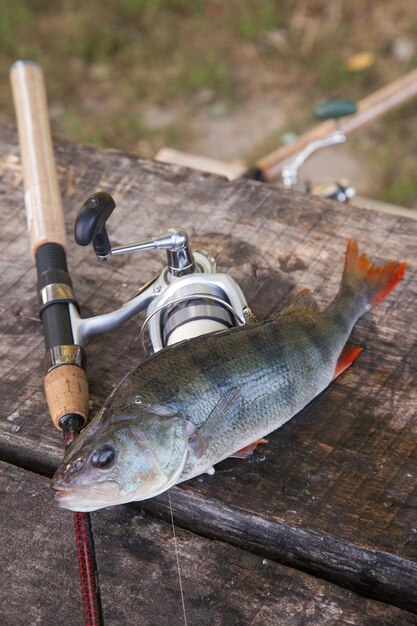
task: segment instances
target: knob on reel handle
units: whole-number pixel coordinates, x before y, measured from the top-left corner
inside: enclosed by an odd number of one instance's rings
[[[77,244],[85,246],[93,242],[93,247],[97,257],[104,260],[111,256],[111,246],[105,225],[116,206],[112,197],[107,192],[97,192],[86,200],[78,214],[75,223],[74,234]]]

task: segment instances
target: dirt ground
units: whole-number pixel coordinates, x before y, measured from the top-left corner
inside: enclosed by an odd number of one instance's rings
[[[41,62],[45,70],[53,131],[74,141],[114,147],[152,158],[163,145],[224,160],[250,163],[312,125],[312,105],[326,97],[336,95],[358,100],[417,66],[417,21],[414,4],[408,0],[331,0],[231,0],[225,3],[220,0],[121,0],[57,1],[0,0],[0,122],[15,122],[8,79],[8,67],[17,58],[33,58]],[[302,174],[320,183],[342,177],[348,177],[362,195],[409,207],[417,208],[416,156],[417,152],[417,100],[350,137],[347,145],[322,154]],[[352,69],[352,55],[368,52],[368,67]]]

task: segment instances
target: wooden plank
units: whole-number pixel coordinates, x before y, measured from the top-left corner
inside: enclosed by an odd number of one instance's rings
[[[229,180],[235,180],[245,175],[247,168],[242,165],[227,162],[199,155],[183,152],[172,148],[162,147],[154,157],[158,161],[188,167],[196,170],[224,176]]]
[[[417,616],[388,605],[370,600],[331,584],[218,541],[211,541],[177,528],[176,535],[186,614],[189,625],[212,625],[295,626],[308,622],[309,626],[336,625],[417,625]],[[0,584],[0,611],[2,623],[8,626],[72,624],[83,624],[77,577],[71,515],[54,507],[48,479],[5,463],[0,463],[1,516],[2,528]],[[102,512],[94,516],[105,625],[160,626],[184,623],[172,527],[126,505]]]
[[[410,264],[404,281],[391,296],[358,324],[352,341],[367,348],[352,368],[293,420],[269,437],[270,441],[250,462],[226,461],[213,478],[198,478],[172,492],[183,524],[196,527],[258,551],[409,609],[417,610],[417,591],[411,579],[416,573],[416,432],[417,428],[415,352],[417,344],[416,309],[416,223],[411,220],[343,206],[244,180],[231,183],[216,177],[120,154],[57,142],[56,153],[69,233],[79,207],[90,192],[102,188],[113,193],[119,206],[108,227],[113,243],[121,244],[157,235],[175,223],[188,229],[195,247],[205,248],[217,258],[219,268],[239,281],[258,318],[266,318],[286,303],[293,292],[305,286],[315,289],[320,303],[328,303],[338,288],[346,240],[354,236],[375,259],[405,258]],[[55,467],[63,450],[60,436],[51,426],[47,416],[39,364],[43,355],[33,288],[35,279],[26,233],[16,133],[4,127],[0,132],[0,189],[4,206],[1,239],[2,364],[3,418],[0,422],[0,451],[3,457],[47,473]],[[114,309],[159,269],[163,258],[154,253],[143,254],[140,259],[119,256],[106,265],[95,262],[92,251],[71,246],[69,258],[75,288],[85,316]],[[88,349],[92,407],[97,408],[119,378],[141,359],[137,319],[119,330],[92,341]],[[239,510],[242,522],[234,537],[231,523],[222,528],[221,511],[229,520]],[[150,505],[164,511],[164,499]],[[325,551],[317,549],[320,541],[327,542]]]

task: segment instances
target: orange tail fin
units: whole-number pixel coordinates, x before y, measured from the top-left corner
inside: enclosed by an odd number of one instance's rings
[[[347,247],[343,274],[342,285],[346,285],[352,288],[356,292],[362,293],[366,299],[366,304],[365,311],[375,306],[390,293],[402,278],[406,268],[406,262],[390,261],[382,266],[373,265],[366,254],[360,254],[357,242],[349,240]]]

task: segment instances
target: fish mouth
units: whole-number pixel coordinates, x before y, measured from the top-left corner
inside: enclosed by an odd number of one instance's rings
[[[89,512],[112,505],[121,503],[122,500],[119,487],[115,481],[109,480],[103,482],[91,483],[87,485],[72,485],[58,481],[54,481],[52,487],[55,491],[54,500],[59,507],[68,509],[77,512]]]

